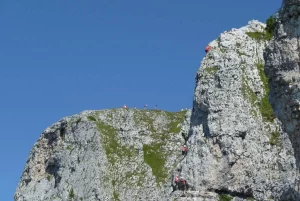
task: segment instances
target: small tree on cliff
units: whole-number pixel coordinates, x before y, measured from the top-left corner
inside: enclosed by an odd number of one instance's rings
[[[266,21],[266,27],[265,29],[268,35],[272,37],[274,35],[275,25],[275,20],[274,16],[270,16]]]

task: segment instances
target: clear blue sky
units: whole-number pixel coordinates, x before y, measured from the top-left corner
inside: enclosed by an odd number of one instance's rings
[[[63,117],[78,113],[84,110],[114,108],[127,104],[130,108],[134,105],[141,108],[145,103],[152,107],[156,104],[163,110],[176,111],[186,107],[192,108],[194,84],[194,76],[204,55],[204,49],[207,43],[218,37],[221,32],[246,25],[252,19],[264,21],[281,6],[281,0],[255,0],[249,1],[233,0],[229,1],[219,0],[191,0],[187,1],[177,0],[168,1],[160,0],[143,1],[138,0],[36,0],[0,0],[0,77],[1,141],[0,152],[1,156],[0,177],[1,200],[6,201],[13,200],[13,196],[30,150],[44,129]]]

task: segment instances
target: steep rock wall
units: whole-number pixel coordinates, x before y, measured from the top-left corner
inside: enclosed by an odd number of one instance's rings
[[[292,143],[298,169],[300,166],[300,139],[299,135],[300,127],[300,44],[299,36],[300,38],[300,0],[285,0],[282,7],[277,14],[276,21],[275,37],[270,42],[266,50],[264,55],[266,62],[265,69],[269,79],[271,88],[270,99],[276,115],[283,123],[283,129],[288,133]]]
[[[205,57],[197,74],[193,111],[191,119],[190,136],[188,143],[190,151],[182,165],[181,175],[188,179],[195,189],[219,193],[234,197],[239,200],[248,199],[266,200],[271,199],[286,199],[294,185],[295,175],[295,164],[294,153],[287,135],[282,129],[281,124],[275,117],[271,106],[268,100],[269,87],[264,71],[264,65],[263,52],[268,42],[265,38],[264,31],[265,25],[257,21],[251,21],[248,25],[239,29],[233,29],[220,35],[218,39],[210,43],[212,49]]]

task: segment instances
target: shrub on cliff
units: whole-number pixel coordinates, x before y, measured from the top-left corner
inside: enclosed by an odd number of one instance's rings
[[[274,35],[275,25],[275,18],[272,16],[270,16],[266,21],[266,29],[265,27],[266,32],[272,36]]]

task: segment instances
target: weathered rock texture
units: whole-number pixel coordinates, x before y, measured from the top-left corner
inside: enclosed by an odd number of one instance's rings
[[[296,170],[294,155],[288,136],[281,128],[281,124],[275,117],[268,99],[269,87],[264,71],[264,63],[263,54],[267,41],[258,36],[264,33],[265,25],[256,21],[251,21],[247,26],[223,33],[217,40],[211,42],[212,50],[205,57],[198,72],[198,78],[195,91],[193,112],[191,122],[190,138],[188,142],[190,151],[186,158],[181,172],[195,188],[234,196],[240,199],[254,199],[261,200],[286,198],[294,185]]]
[[[282,121],[284,126],[283,129],[288,133],[293,145],[297,165],[298,169],[300,165],[300,139],[299,135],[300,129],[300,57],[300,39],[299,41],[300,33],[299,21],[300,11],[300,0],[285,0],[283,5],[279,12],[278,11],[275,33],[275,37],[271,40],[269,45],[265,52],[266,67],[266,72],[270,80],[271,86],[271,91],[270,95],[271,99],[271,103],[274,109],[276,116]]]
[[[205,56],[197,73],[193,109],[176,113],[146,110],[122,109],[95,111],[85,111],[78,115],[64,118],[45,130],[31,151],[15,195],[15,201],[53,201],[82,200],[86,201],[113,200],[157,200],[161,201],[186,200],[202,201],[285,200],[296,201],[300,199],[296,183],[297,173],[300,163],[300,140],[299,136],[300,124],[300,66],[299,24],[300,18],[300,0],[285,0],[277,16],[275,36],[269,43],[270,38],[265,31],[265,24],[255,21],[250,21],[247,26],[222,33],[218,39],[210,43],[212,50]],[[182,176],[190,183],[185,197],[180,197],[182,192],[174,188],[173,178],[175,174]],[[186,131],[189,137],[187,143],[189,150],[187,156],[183,157],[179,148],[185,141],[182,135]]]
[[[131,109],[118,109],[114,110],[94,111],[86,111],[78,115],[64,118],[45,130],[33,148],[29,157],[15,196],[15,201],[54,201],[77,200],[91,201],[102,200],[159,200],[164,199],[162,195],[171,193],[170,183],[164,188],[160,188],[170,176],[171,171],[181,158],[181,153],[177,150],[184,141],[180,133],[180,123],[184,121],[186,111],[174,113],[159,111],[142,111]],[[164,193],[164,189],[169,192]]]

